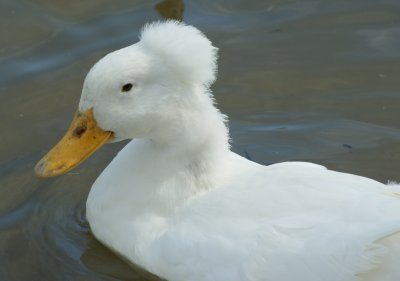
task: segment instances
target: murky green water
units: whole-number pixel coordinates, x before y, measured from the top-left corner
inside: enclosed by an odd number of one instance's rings
[[[0,0],[0,6],[0,205],[0,280],[151,280],[150,275],[138,269],[132,269],[93,238],[85,218],[85,199],[93,181],[124,143],[108,145],[71,173],[59,178],[47,180],[36,179],[32,170],[35,163],[64,133],[76,109],[83,80],[91,65],[108,52],[135,42],[141,26],[145,23],[167,17],[181,18],[203,30],[220,50],[219,77],[213,89],[220,108],[229,115],[234,151],[265,164],[289,160],[306,160],[322,164],[337,170],[359,174],[383,181],[400,179],[400,0],[359,0],[347,1],[275,0],[227,1],[203,0],[158,2],[154,1],[103,0],[69,1],[34,0]]]

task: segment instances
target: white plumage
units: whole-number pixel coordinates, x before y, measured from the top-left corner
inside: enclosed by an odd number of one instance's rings
[[[216,49],[204,35],[194,27],[170,21],[146,26],[138,43],[110,54],[96,64],[86,78],[80,104],[81,112],[91,107],[100,127],[114,132],[117,139],[135,138],[115,158],[99,177],[91,189],[87,203],[87,216],[94,235],[106,245],[127,259],[168,280],[175,281],[262,281],[400,281],[400,270],[397,263],[400,259],[400,186],[395,184],[388,186],[370,179],[328,170],[324,167],[312,163],[292,162],[263,166],[243,158],[230,151],[228,142],[229,138],[224,116],[215,108],[208,87],[215,80],[216,60]],[[133,90],[121,93],[121,86],[132,82]]]

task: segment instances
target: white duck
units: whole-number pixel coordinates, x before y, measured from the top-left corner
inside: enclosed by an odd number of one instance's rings
[[[65,137],[36,165],[36,173],[43,177],[59,175],[71,169],[106,142],[134,138],[115,158],[94,183],[87,201],[87,217],[94,235],[103,243],[128,260],[167,280],[176,281],[251,281],[269,280],[274,281],[400,281],[400,210],[399,185],[388,186],[367,178],[328,170],[324,167],[312,163],[292,162],[263,166],[245,159],[230,151],[229,139],[225,116],[215,109],[209,87],[215,79],[217,50],[198,29],[184,24],[171,21],[146,25],[139,42],[105,56],[91,70],[85,80],[78,113]]]

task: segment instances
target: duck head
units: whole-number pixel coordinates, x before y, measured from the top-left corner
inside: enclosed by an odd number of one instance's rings
[[[84,82],[78,110],[67,132],[60,142],[39,161],[35,168],[36,174],[40,177],[49,177],[61,175],[69,171],[87,158],[105,143],[134,138],[155,138],[169,133],[167,131],[179,130],[179,125],[182,120],[182,111],[196,105],[198,92],[204,93],[215,79],[216,65],[216,49],[206,37],[194,27],[173,21],[149,24],[145,26],[141,34],[139,42],[135,44],[108,54],[96,63],[88,73]],[[196,92],[196,88],[204,90]]]

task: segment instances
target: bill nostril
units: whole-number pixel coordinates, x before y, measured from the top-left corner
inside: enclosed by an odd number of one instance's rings
[[[85,133],[87,129],[85,125],[81,125],[77,127],[73,130],[73,136],[79,138]]]

